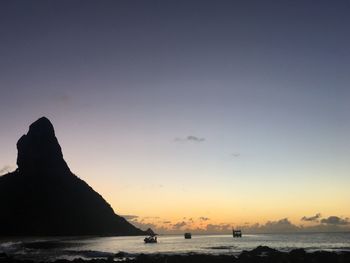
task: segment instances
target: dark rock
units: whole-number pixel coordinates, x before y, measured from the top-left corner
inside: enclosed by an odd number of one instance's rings
[[[119,258],[123,258],[127,256],[127,254],[126,253],[121,251],[121,252],[116,253],[114,256],[114,257]]]
[[[8,258],[8,255],[5,253],[1,252],[0,254],[0,258]]]
[[[1,251],[0,256],[0,263],[8,263],[12,262],[12,260],[6,253],[2,253]]]
[[[18,155],[17,160],[18,170],[0,177],[0,205],[1,209],[0,226],[0,235],[99,235],[142,235],[146,233],[132,225],[123,218],[115,214],[110,205],[86,183],[71,172],[63,157],[62,151],[55,134],[53,126],[47,118],[42,117],[31,125],[27,134],[22,136],[17,143]]]
[[[268,253],[265,246],[263,253],[267,256],[259,256],[254,253],[250,255],[251,251],[245,251],[245,254],[250,256],[248,257],[241,257],[241,255],[237,258],[231,255],[212,255],[191,253],[174,255],[160,254],[141,254],[134,258],[116,258],[115,262],[121,261],[131,263],[206,263],[327,263],[350,263],[350,252],[345,251],[340,253],[319,251],[321,252],[307,253],[301,249],[297,249],[292,252],[273,252],[271,249]],[[109,263],[108,258],[97,258],[86,260],[79,258],[71,261],[63,259],[59,259],[53,262],[58,263]],[[35,263],[34,261],[26,260],[15,260],[11,258],[7,261],[3,263],[13,262],[11,263]],[[295,258],[296,255],[304,255],[306,258]]]
[[[267,246],[258,246],[258,247],[254,249],[249,252],[250,253],[254,255],[271,254],[277,252],[278,252],[278,251]]]
[[[72,262],[66,259],[59,259],[54,262],[56,263],[69,263]]]
[[[333,252],[323,251],[320,251],[312,253],[314,262],[323,263],[330,262],[334,263],[338,262],[338,256],[337,254]]]
[[[276,262],[280,263],[289,262],[286,256],[288,256],[286,254],[279,251],[266,246],[258,246],[258,247],[250,251],[244,251],[238,256],[238,260],[237,262],[245,263],[256,262],[266,262],[271,263]]]
[[[289,257],[291,258],[292,262],[302,262],[306,261],[307,255],[306,251],[303,249],[295,249],[289,252]]]
[[[162,254],[144,255],[140,255],[130,262],[141,263],[148,263],[146,262],[153,263],[165,263],[163,262],[172,263],[227,263],[232,263],[236,262],[236,258],[234,256],[228,255],[215,255],[197,254],[193,254],[189,253],[191,254],[181,255],[166,255]]]
[[[107,262],[114,262],[114,256],[108,256],[107,258]]]

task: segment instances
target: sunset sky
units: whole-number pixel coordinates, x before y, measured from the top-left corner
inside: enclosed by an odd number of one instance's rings
[[[16,142],[32,122],[42,116],[48,117],[54,125],[65,159],[73,172],[87,182],[109,202],[117,214],[123,215],[142,228],[149,226],[164,232],[180,232],[186,229],[223,233],[235,225],[253,231],[292,231],[304,228],[321,230],[350,229],[350,15],[350,2],[346,1],[85,1],[5,1],[0,3],[0,175],[16,168]]]

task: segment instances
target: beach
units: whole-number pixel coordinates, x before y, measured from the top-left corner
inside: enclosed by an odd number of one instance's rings
[[[85,260],[81,258],[77,258],[73,260],[63,259],[52,261],[56,263],[71,263],[69,262],[80,263],[88,262],[95,263],[121,262],[140,263],[159,263],[163,262],[170,263],[210,263],[224,263],[228,262],[247,263],[287,263],[291,262],[298,263],[304,263],[308,262],[319,263],[324,263],[328,262],[337,263],[343,263],[350,262],[350,252],[348,251],[335,252],[323,251],[308,253],[303,249],[296,249],[289,252],[283,252],[264,246],[260,246],[250,251],[244,251],[238,255],[217,255],[199,254],[191,253],[179,255],[151,254],[141,254],[135,257],[129,257],[129,255],[124,253],[119,253],[103,258]],[[5,254],[6,253],[0,253],[0,263],[31,263],[36,261],[16,259]]]
[[[105,262],[117,261],[132,262],[189,262],[193,263],[200,262],[288,262],[350,262],[350,233],[314,233],[300,234],[265,234],[245,235],[241,238],[234,238],[230,235],[193,235],[191,239],[186,239],[181,235],[160,235],[157,244],[144,244],[142,237],[50,237],[0,240],[0,263],[11,262],[15,263],[28,262]]]

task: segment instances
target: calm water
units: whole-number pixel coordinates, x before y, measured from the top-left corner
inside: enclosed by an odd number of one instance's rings
[[[336,251],[346,250],[350,252],[350,233],[314,233],[310,234],[269,234],[245,235],[241,238],[234,238],[230,235],[193,235],[191,239],[187,240],[181,235],[169,235],[159,236],[157,244],[143,244],[143,237],[121,237],[75,238],[38,238],[34,239],[28,238],[24,240],[6,239],[0,240],[0,252],[6,252],[20,258],[28,258],[42,260],[51,260],[59,258],[72,258],[81,257],[85,258],[98,257],[103,257],[123,251],[127,253],[131,256],[143,253],[158,253],[179,254],[192,252],[196,253],[219,254],[237,254],[244,250],[251,250],[262,244],[283,251],[287,251],[297,248],[303,248],[309,251],[321,250]]]

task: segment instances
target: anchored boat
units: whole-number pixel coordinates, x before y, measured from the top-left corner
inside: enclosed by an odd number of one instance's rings
[[[188,232],[184,234],[184,238],[187,239],[191,239],[191,233]]]
[[[233,230],[233,236],[234,238],[238,237],[242,237],[242,231],[240,230],[234,230],[233,228],[232,232]]]
[[[147,243],[157,243],[157,236],[155,235],[151,235],[149,236],[145,238],[144,237],[144,242]]]

